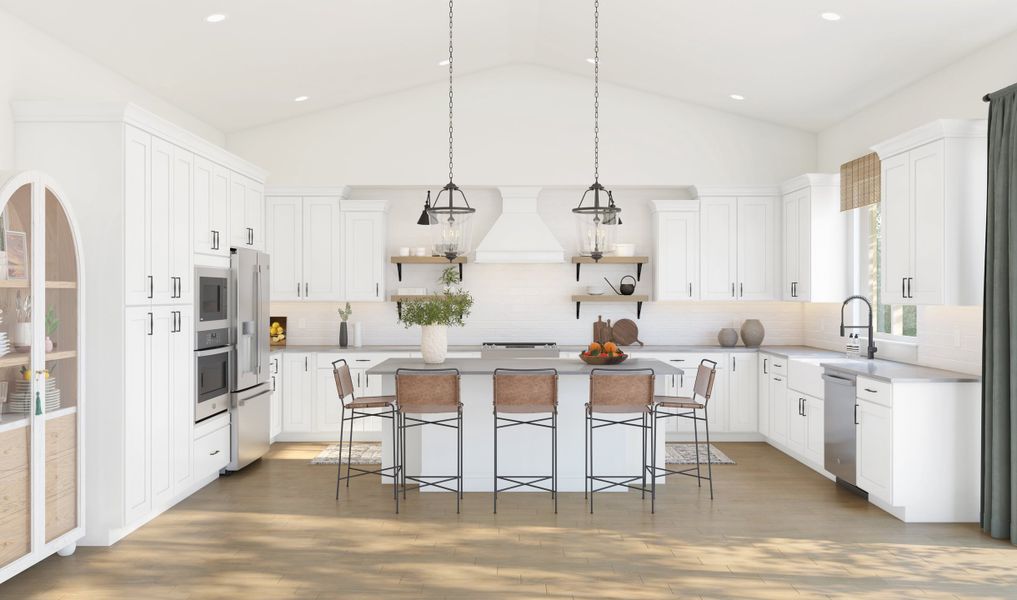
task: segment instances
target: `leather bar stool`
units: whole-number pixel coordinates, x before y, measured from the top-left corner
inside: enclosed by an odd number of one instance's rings
[[[654,427],[661,419],[676,418],[692,420],[693,424],[696,453],[696,466],[684,469],[674,470],[663,467],[653,467],[653,486],[652,499],[655,503],[655,483],[657,474],[675,474],[696,477],[700,488],[702,480],[707,479],[709,483],[711,501],[714,497],[712,478],[712,457],[710,451],[710,438],[708,416],[708,406],[712,393],[716,375],[717,362],[704,358],[698,367],[692,397],[682,397],[659,396],[654,398],[653,411]],[[701,473],[698,428],[700,422],[704,423],[707,444],[708,476],[704,478]]]
[[[365,475],[374,474],[393,478],[393,489],[397,514],[399,510],[398,485],[401,466],[396,433],[397,428],[395,396],[356,397],[349,367],[346,360],[340,359],[332,363],[335,382],[341,405],[340,435],[339,440],[340,452],[335,499],[339,499],[340,482],[345,480],[348,488],[350,479]],[[378,469],[367,469],[353,466],[352,461],[353,421],[369,417],[378,417],[392,420],[393,451],[392,466]],[[346,477],[342,475],[342,446],[347,422],[350,430],[348,446]]]
[[[497,513],[498,492],[525,487],[550,492],[554,503],[554,509],[557,514],[557,395],[558,373],[556,369],[496,369],[493,375],[494,451],[493,510]],[[551,475],[498,475],[498,430],[518,426],[529,426],[551,429]],[[549,415],[526,420],[501,415]],[[498,483],[503,481],[514,485],[500,489]],[[550,481],[550,488],[545,486]]]
[[[460,400],[460,372],[456,369],[398,369],[395,376],[396,388],[396,405],[399,434],[400,464],[406,465],[406,431],[413,427],[434,426],[455,429],[457,440],[456,473],[452,475],[407,475],[405,468],[401,469],[403,498],[406,498],[406,480],[419,484],[417,488],[434,487],[455,493],[458,515],[462,496],[463,453],[462,436],[462,404]],[[439,418],[420,418],[425,415],[437,415]],[[449,487],[449,482],[455,481],[456,488]]]
[[[651,410],[654,396],[654,373],[652,369],[592,369],[590,376],[590,401],[586,405],[586,428],[585,432],[586,458],[586,487],[591,515],[594,510],[594,496],[595,492],[617,487],[639,490],[643,498],[648,490],[646,479],[648,470],[647,463],[647,438],[652,432]],[[597,475],[594,469],[594,433],[598,428],[621,426],[640,428],[642,440],[642,462],[639,475]],[[651,452],[651,473],[655,470],[656,452]],[[638,414],[638,417],[612,417],[609,415],[627,415]]]

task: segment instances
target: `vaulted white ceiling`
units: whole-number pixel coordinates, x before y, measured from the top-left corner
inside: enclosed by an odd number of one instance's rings
[[[1010,0],[601,0],[601,74],[607,81],[798,128],[818,131],[904,86],[1017,29],[1017,2]],[[0,0],[0,6],[224,131],[229,132],[444,79],[448,72],[438,65],[447,52],[447,1],[431,0]],[[460,0],[456,5],[456,69],[461,75],[514,62],[536,64],[591,77],[592,0]],[[229,16],[223,23],[207,24],[203,18],[213,12]],[[843,19],[832,23],[819,17],[823,11],[839,12]],[[743,102],[730,99],[731,93],[744,95]],[[311,99],[295,104],[301,94]]]

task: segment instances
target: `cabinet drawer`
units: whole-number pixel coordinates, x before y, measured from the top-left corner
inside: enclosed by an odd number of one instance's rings
[[[51,419],[46,422],[46,448],[47,460],[59,454],[66,452],[75,448],[77,441],[76,431],[77,423],[77,415],[73,413],[55,419]]]
[[[228,464],[230,448],[230,428],[226,426],[195,440],[195,473],[197,477],[204,478],[217,472]]]
[[[783,357],[771,355],[764,355],[768,359],[767,364],[767,371],[771,374],[777,374],[787,376],[788,374],[788,360]]]
[[[14,513],[0,517],[0,567],[5,565],[22,556],[26,555],[30,550],[30,512],[25,509]]]
[[[46,496],[48,500],[55,497],[74,493],[77,485],[77,456],[75,451],[71,450],[46,460]]]
[[[857,397],[880,404],[887,407],[892,407],[892,384],[862,377],[858,377],[857,382]]]
[[[350,353],[318,353],[316,358],[317,364],[317,368],[326,368],[331,369],[334,361],[341,359],[345,359],[351,369],[361,368],[366,369],[380,363],[389,358],[396,357],[392,354],[385,354],[358,352]]]

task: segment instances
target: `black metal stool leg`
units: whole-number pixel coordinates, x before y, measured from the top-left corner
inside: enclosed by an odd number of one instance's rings
[[[342,449],[345,420],[345,406],[341,406],[340,434],[339,439],[339,458],[337,468],[336,497],[337,501],[339,498],[340,485],[342,478]]]
[[[640,431],[642,444],[642,457],[641,468],[642,480],[641,499],[645,499],[646,487],[646,475],[647,453],[647,416],[643,412]]]
[[[587,421],[584,425],[584,499],[589,499],[589,492],[588,494],[589,485],[589,417],[588,413],[585,417]]]
[[[590,451],[589,455],[590,467],[589,473],[590,481],[590,493],[589,497],[590,513],[594,514],[594,493],[595,495],[594,480],[595,475],[594,466],[594,438],[592,414],[588,415],[588,421],[590,428],[590,442],[589,447]]]
[[[712,477],[712,458],[710,450],[710,435],[708,417],[708,409],[704,406],[704,423],[706,432],[707,448],[708,469],[708,473],[710,489],[710,495],[712,501],[714,499]]]
[[[700,453],[700,447],[698,435],[698,424],[699,420],[694,410],[692,413],[692,418],[694,429],[694,444],[696,455],[696,477],[698,486],[701,487],[701,480]]]
[[[495,412],[493,421],[494,423],[493,431],[494,451],[494,461],[493,468],[494,472],[493,487],[493,513],[497,514],[498,475],[498,419],[497,412]]]
[[[350,436],[348,442],[348,450],[347,454],[348,458],[347,463],[347,468],[346,487],[349,487],[351,478],[352,454],[353,423],[356,417],[356,411],[351,408]],[[340,449],[341,451],[341,444]]]
[[[457,490],[456,494],[457,498],[457,514],[460,514],[460,506],[463,495],[462,486],[463,488],[463,467],[462,463],[463,459],[462,450],[462,409],[458,409],[457,426]]]
[[[558,511],[557,482],[557,414],[556,408],[552,414],[552,494],[554,501],[554,509],[556,515]]]
[[[399,445],[397,439],[397,416],[396,409],[393,407],[390,412],[391,425],[392,431],[392,440],[393,448],[391,462],[392,482],[394,499],[396,508],[396,514],[399,514],[399,488],[398,484],[400,479],[401,466],[399,463]]]
[[[656,454],[657,444],[656,440],[657,430],[657,425],[656,418],[651,419],[651,427],[650,431],[651,443],[651,514],[655,514],[656,480],[657,479]],[[644,474],[645,472],[645,458],[644,460]],[[643,487],[645,488],[645,477]]]

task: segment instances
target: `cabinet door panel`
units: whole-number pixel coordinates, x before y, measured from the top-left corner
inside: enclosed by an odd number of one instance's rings
[[[656,246],[655,283],[656,300],[694,300],[698,298],[700,290],[699,275],[700,264],[699,213],[692,211],[683,212],[663,213],[657,216]]]
[[[806,401],[802,395],[790,389],[787,394],[786,407],[788,419],[788,439],[787,443],[788,447],[797,452],[803,455],[805,450],[807,430],[806,431],[807,424],[805,419],[802,415],[803,405]]]
[[[797,250],[798,254],[797,263],[798,274],[796,279],[795,292],[795,300],[805,302],[811,301],[812,281],[811,271],[812,259],[812,199],[810,190],[802,191],[797,204],[798,238]]]
[[[157,507],[169,501],[173,492],[173,468],[174,464],[173,447],[175,410],[171,396],[173,386],[172,360],[173,350],[173,318],[171,309],[161,308],[154,311],[154,315],[151,340],[151,410],[150,433],[151,455],[151,479],[153,502]]]
[[[310,363],[310,356],[303,354],[288,354],[283,354],[283,430],[287,432],[311,432],[313,424],[312,417],[314,389],[314,380],[311,373],[313,367]]]
[[[341,414],[341,405],[332,369],[315,369],[316,375],[315,410],[315,431],[324,432],[335,432],[335,437],[338,437]],[[351,371],[355,380],[358,374]]]
[[[136,307],[127,309],[125,327],[125,366],[124,445],[124,485],[125,521],[130,524],[149,514],[151,509],[151,488],[149,480],[150,474],[148,466],[151,449],[149,443],[149,431],[151,396],[151,359],[150,312],[148,308]]]
[[[128,305],[146,305],[151,303],[149,282],[151,258],[151,248],[149,234],[151,220],[150,183],[151,136],[127,125],[125,132],[125,203],[124,207],[125,221],[125,245],[124,249],[125,281],[125,300]]]
[[[303,293],[303,267],[302,262],[303,241],[302,237],[303,217],[303,205],[300,197],[271,197],[267,200],[266,209],[270,226],[267,233],[266,248],[271,258],[270,281],[271,300],[295,300],[301,298]]]
[[[344,215],[343,255],[346,291],[346,297],[353,301],[382,301],[384,297],[384,282],[385,248],[384,213],[376,212],[351,212]]]
[[[734,300],[736,296],[737,264],[736,247],[737,225],[737,202],[735,198],[712,198],[701,203],[700,212],[700,226],[701,268],[700,277],[702,289],[700,297],[704,300]]]
[[[214,244],[215,248],[214,254],[222,256],[229,256],[230,246],[229,239],[231,234],[230,229],[230,204],[231,174],[229,170],[219,165],[213,165],[212,178],[210,219],[212,232],[215,236]]]
[[[180,306],[175,308],[177,315],[176,327],[172,330],[170,343],[171,359],[171,376],[172,448],[174,485],[176,494],[192,482],[194,461],[193,445],[195,383],[194,378],[193,325],[193,309],[189,306]]]
[[[170,277],[176,277],[176,295],[170,302],[190,306],[193,302],[193,240],[192,215],[194,175],[194,157],[192,153],[175,147],[173,157],[171,214],[172,220],[169,225],[170,231]],[[171,280],[171,298],[173,289]]]
[[[945,232],[945,188],[943,142],[939,141],[918,148],[909,152],[909,163],[913,229],[912,266],[909,295],[909,302],[916,304],[943,304],[945,296],[944,281],[946,260],[943,239]]]
[[[805,456],[817,465],[824,465],[824,460],[825,427],[824,418],[825,402],[817,398],[809,398],[806,403],[805,410],[807,425]]]
[[[733,353],[728,357],[731,368],[730,377],[729,430],[733,432],[758,432],[758,402],[757,383],[758,355],[754,353]]]
[[[774,287],[776,275],[775,270],[774,251],[776,240],[776,199],[767,197],[738,198],[737,209],[737,233],[736,240],[737,252],[738,296],[739,300],[770,300],[776,298]]]
[[[787,395],[787,383],[785,377],[780,375],[772,375],[770,382],[770,437],[777,443],[787,446],[788,440],[789,413]]]
[[[906,304],[906,278],[911,276],[912,238],[912,225],[909,196],[908,155],[902,154],[889,158],[882,162],[882,194],[880,212],[882,267],[882,291],[884,304]]]
[[[784,228],[783,233],[784,240],[783,251],[783,282],[781,295],[784,301],[795,301],[795,285],[799,278],[800,269],[799,260],[799,245],[800,241],[798,208],[800,193],[794,193],[785,197],[783,207]]]
[[[264,250],[265,246],[265,237],[266,233],[265,222],[264,190],[261,184],[248,179],[245,189],[245,215],[247,226],[251,231],[251,244],[255,249]]]
[[[344,251],[339,198],[309,197],[303,199],[303,298],[311,300],[356,300],[357,298],[344,298],[343,293],[341,263]]]
[[[174,149],[173,145],[161,139],[152,137],[150,177],[151,190],[150,194],[151,216],[149,235],[151,250],[151,260],[150,273],[152,277],[153,295],[153,304],[165,304],[173,302],[174,291],[172,267],[172,226],[174,219],[172,188],[172,172],[174,160]]]
[[[206,159],[199,157],[194,157],[193,166],[193,201],[192,205],[193,217],[193,235],[194,253],[213,254],[214,238],[211,215],[212,207],[213,164]]]
[[[366,369],[362,376],[362,386],[358,395],[362,397],[377,396],[382,395],[382,377],[378,375],[371,375],[367,374]],[[365,432],[380,433],[382,429],[382,419],[379,417],[371,417],[364,420],[364,425],[363,429]]]
[[[892,504],[892,409],[864,400],[858,400],[858,419],[856,445],[857,483],[858,487],[887,502]]]
[[[758,430],[764,437],[769,437],[770,433],[770,376],[769,369],[770,357],[766,355],[760,355],[757,360],[757,382],[758,404]]]
[[[244,176],[231,172],[229,184],[229,245],[236,247],[251,247],[251,242],[248,227],[247,204],[247,181]]]

